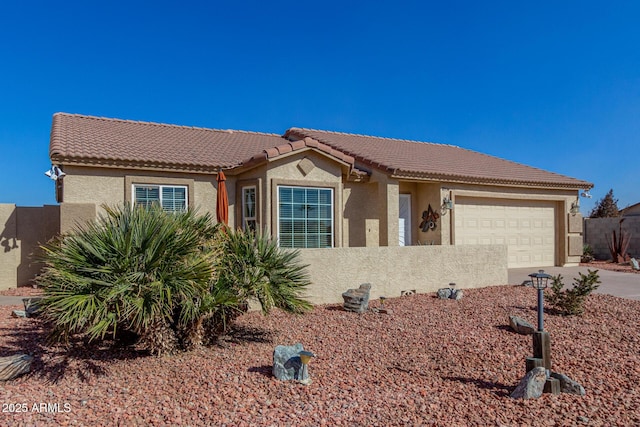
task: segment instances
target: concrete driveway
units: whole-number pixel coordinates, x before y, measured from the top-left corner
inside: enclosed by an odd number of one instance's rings
[[[617,272],[605,270],[597,270],[601,283],[598,289],[594,293],[606,294],[629,299],[640,300],[640,274]],[[528,275],[541,269],[553,276],[560,274],[562,275],[565,286],[571,285],[574,281],[573,279],[579,277],[578,272],[587,273],[588,267],[548,267],[530,268],[517,268],[508,270],[508,278],[509,284],[521,284],[529,279]]]

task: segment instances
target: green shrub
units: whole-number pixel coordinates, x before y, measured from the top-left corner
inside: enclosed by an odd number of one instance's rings
[[[291,313],[303,313],[313,306],[303,298],[304,289],[310,284],[305,265],[301,265],[298,260],[299,251],[279,247],[274,239],[265,231],[244,231],[239,229],[235,231],[228,230],[220,235],[220,249],[215,266],[218,273],[216,287],[223,289],[232,289],[242,303],[248,304],[249,300],[254,299],[258,301],[264,314],[268,314],[275,307]]]
[[[142,344],[153,353],[168,353],[197,344],[201,341],[203,320],[220,306],[233,307],[237,305],[233,295],[224,292],[212,293],[210,289],[214,276],[215,247],[211,242],[218,229],[209,215],[198,216],[195,212],[167,213],[158,207],[147,209],[127,205],[119,208],[104,207],[106,214],[45,246],[45,267],[39,281],[44,288],[43,315],[52,323],[51,339],[66,343],[72,335],[86,333],[90,340],[103,339],[108,335],[116,339],[122,332],[138,335]]]
[[[574,278],[574,283],[572,288],[563,290],[564,286],[561,275],[554,276],[551,288],[551,294],[546,293],[545,298],[551,305],[563,315],[581,315],[584,311],[584,302],[587,296],[599,287],[600,282],[598,274],[598,270],[592,271],[588,269],[588,275],[579,272],[579,278]]]
[[[249,299],[256,299],[266,314],[275,307],[294,313],[301,313],[311,308],[311,304],[302,298],[301,294],[309,282],[304,266],[297,262],[298,252],[279,248],[267,234],[220,229],[208,214],[199,216],[194,212],[167,213],[157,206],[148,209],[126,205],[118,208],[104,207],[106,214],[45,246],[45,266],[39,281],[44,290],[41,315],[52,324],[51,338],[55,341],[68,343],[72,336],[85,333],[90,340],[102,340],[106,338],[133,337],[154,354],[171,353],[211,342],[226,331],[231,321],[248,308]]]

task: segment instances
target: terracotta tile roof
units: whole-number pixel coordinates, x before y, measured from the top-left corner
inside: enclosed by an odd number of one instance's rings
[[[58,113],[53,116],[50,144],[50,157],[53,162],[61,163],[118,165],[200,171],[213,171],[219,168],[231,168],[239,165],[245,160],[262,151],[288,143],[279,135],[273,134],[226,130],[215,130],[202,128],[123,120],[62,113]]]
[[[361,164],[379,168],[399,177],[448,181],[492,183],[500,184],[549,186],[582,189],[592,188],[593,184],[588,182],[469,150],[455,146],[448,145],[334,132],[300,128],[290,128],[284,136],[292,140],[309,137],[354,157],[357,161],[356,165]]]
[[[53,163],[121,167],[131,167],[180,171],[214,172],[221,168],[232,173],[232,169],[241,170],[298,150],[315,149],[348,165],[352,173],[362,175],[364,170],[378,168],[398,178],[553,187],[577,189],[594,187],[591,183],[454,146],[299,128],[291,128],[283,135],[230,130],[220,130],[59,113],[53,116],[50,145],[50,157]]]
[[[352,169],[356,160],[353,157],[342,152],[334,149],[327,145],[319,142],[311,138],[305,138],[293,141],[281,140],[281,144],[275,147],[269,148],[258,154],[242,162],[243,166],[248,166],[271,159],[274,159],[285,154],[296,151],[311,148],[317,150],[342,162],[348,164]]]

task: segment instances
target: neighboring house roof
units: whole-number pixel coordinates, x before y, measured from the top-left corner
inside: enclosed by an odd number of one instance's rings
[[[417,178],[449,181],[489,183],[519,185],[532,185],[548,187],[562,187],[583,189],[589,189],[593,187],[592,183],[554,173],[451,145],[422,142],[299,128],[290,128],[284,136],[290,139],[311,138],[350,155],[362,163],[388,171],[393,176],[401,178]]]
[[[622,216],[639,216],[640,214],[640,202],[633,205],[628,206],[620,210],[621,217]]]
[[[187,171],[215,172],[220,169],[243,169],[284,156],[299,150],[316,150],[349,166],[352,174],[363,175],[363,169],[377,168],[398,178],[422,180],[434,180],[579,189],[593,188],[591,183],[454,146],[299,128],[291,128],[282,136],[274,134],[228,130],[220,130],[96,117],[62,113],[56,113],[53,118],[49,156],[54,163],[93,166],[127,167]]]

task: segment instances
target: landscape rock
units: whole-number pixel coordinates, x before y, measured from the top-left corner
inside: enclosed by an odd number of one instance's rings
[[[509,318],[510,326],[513,330],[519,334],[525,335],[529,335],[534,333],[535,331],[534,327],[522,318],[515,316],[510,316]]]
[[[23,298],[23,302],[25,309],[26,317],[37,317],[39,310],[39,302],[44,298],[40,297],[31,297],[27,298]]]
[[[360,285],[359,289],[350,289],[343,293],[342,295],[344,302],[343,306],[345,310],[354,312],[361,313],[365,312],[368,308],[368,304],[370,295],[371,283],[365,283]]]
[[[447,299],[451,298],[452,292],[452,290],[448,288],[440,288],[442,289],[438,289],[437,294],[438,298],[443,299]]]
[[[546,376],[546,371],[544,367],[536,367],[530,371],[525,375],[511,395],[512,398],[517,399],[525,399],[538,398],[542,395],[547,377]]]
[[[292,380],[304,381],[309,379],[308,371],[302,369],[303,366],[300,357],[300,352],[305,350],[301,343],[297,343],[292,346],[279,345],[275,347],[273,355],[273,374],[277,379],[285,381]]]
[[[33,357],[26,354],[18,354],[12,356],[4,357],[0,357],[0,381],[5,381],[13,379],[20,375],[27,373],[30,371],[31,362],[33,361]]]
[[[583,386],[574,380],[565,375],[561,373],[552,372],[551,377],[558,379],[560,382],[560,388],[562,393],[573,394],[583,396],[587,393],[586,392]]]
[[[456,290],[448,288],[440,288],[442,289],[438,289],[437,294],[438,298],[443,299],[454,299],[458,301],[458,300],[462,299],[463,295],[463,291],[461,290]]]
[[[638,262],[635,258],[631,258],[630,260],[630,264],[633,270],[640,270],[640,266]]]

